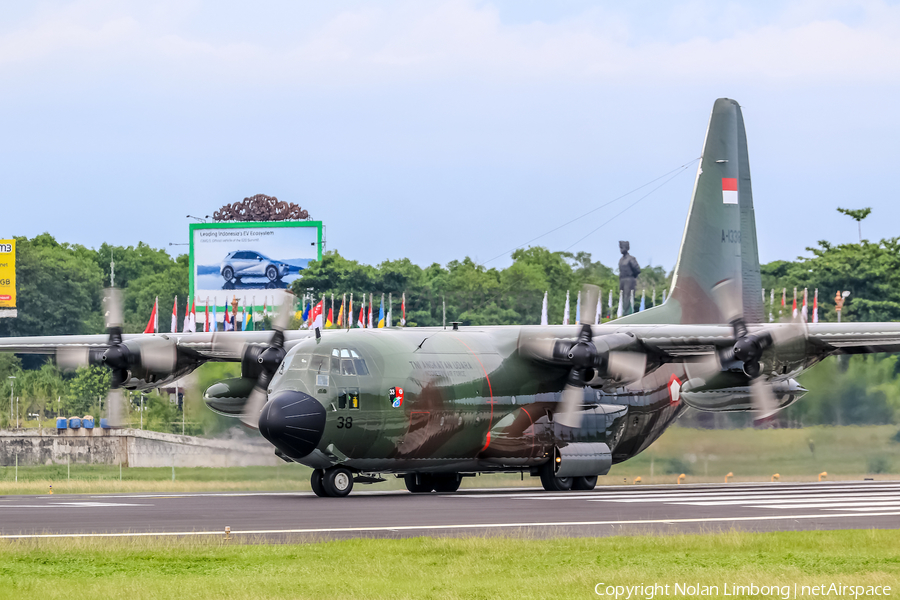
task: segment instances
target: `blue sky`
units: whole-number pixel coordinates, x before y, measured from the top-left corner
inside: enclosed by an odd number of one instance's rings
[[[509,263],[507,251],[698,157],[713,100],[730,96],[745,106],[761,260],[791,259],[822,238],[838,243],[857,240],[856,225],[834,208],[873,206],[862,232],[869,239],[900,235],[900,208],[891,178],[900,163],[900,117],[896,108],[900,81],[900,9],[896,2],[575,2],[266,2],[90,2],[3,3],[0,7],[0,191],[5,209],[0,235],[33,235],[47,231],[64,241],[88,245],[187,242],[188,214],[207,215],[225,203],[263,192],[300,205],[325,223],[328,248],[369,264],[405,256],[422,265],[470,256],[498,267]],[[577,241],[640,196],[630,196],[534,242],[556,250],[586,251],[609,265],[618,259],[617,240],[629,239],[640,262],[674,266],[695,171],[693,166],[604,227]]]

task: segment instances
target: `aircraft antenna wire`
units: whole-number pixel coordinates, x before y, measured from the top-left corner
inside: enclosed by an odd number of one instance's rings
[[[677,177],[689,167],[691,163],[686,163],[676,172],[660,184],[636,200],[621,211],[585,235],[574,242],[565,249],[567,251],[585,239],[592,235],[600,229],[629,210]]]
[[[543,233],[520,245],[507,251],[503,252],[480,264],[485,265],[526,246],[539,239],[573,223],[630,195],[674,173],[674,176],[664,182],[659,186],[638,200],[638,202],[646,197],[670,181],[676,176],[688,168],[702,157],[698,157],[629,191],[607,202],[592,209],[587,212]],[[627,210],[635,205],[633,204],[624,210]],[[596,229],[588,234],[589,237]],[[620,212],[617,216],[623,213]]]

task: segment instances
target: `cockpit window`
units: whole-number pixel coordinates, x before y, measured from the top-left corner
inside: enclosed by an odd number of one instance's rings
[[[291,370],[306,370],[309,366],[311,357],[308,355],[301,355],[297,354],[292,360],[289,368]]]
[[[313,355],[310,364],[310,369],[318,373],[327,373],[329,370],[329,357],[320,355]]]
[[[364,359],[362,359],[356,351],[350,348],[349,353],[354,364],[357,374],[361,376],[365,376],[369,374],[369,370],[368,369]]]

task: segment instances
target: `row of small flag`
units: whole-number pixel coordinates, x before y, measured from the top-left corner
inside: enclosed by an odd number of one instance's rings
[[[798,288],[793,288],[792,317],[794,319],[800,318],[805,322],[809,322],[808,298],[809,296],[808,288],[804,288],[802,294],[802,303],[798,310]],[[812,306],[812,323],[819,323],[819,315],[818,288],[814,292]],[[775,305],[775,289],[770,289],[769,300],[769,321],[774,323],[775,319],[774,309]],[[781,307],[779,311],[779,316],[783,316],[786,309],[786,288],[782,288],[781,301]],[[764,305],[766,302],[766,290],[762,288],[762,298]],[[840,291],[837,296],[840,297]],[[840,307],[836,310],[840,311]]]
[[[221,324],[223,331],[231,331],[235,330],[252,331],[256,329],[256,321],[262,318],[268,317],[269,308],[266,299],[259,316],[254,317],[255,309],[255,301],[248,311],[247,306],[241,307],[240,314],[236,308],[229,313],[228,303],[225,304],[225,312]],[[215,301],[210,308],[209,297],[207,299],[200,331],[215,332],[219,330],[218,310]],[[197,319],[195,301],[185,305],[185,312],[182,324],[182,333],[197,332]],[[143,333],[159,333],[159,314],[158,305],[160,300],[156,297],[149,321]],[[177,295],[174,300],[171,318],[170,333],[178,333]]]
[[[331,304],[326,313],[326,297],[322,296],[321,300],[314,304],[315,298],[307,295],[302,301],[302,310],[298,310],[295,316],[302,322],[301,328],[315,329],[336,328],[349,328],[353,326],[360,328],[381,328],[393,326],[392,313],[393,302],[391,293],[385,303],[385,294],[382,294],[376,320],[374,311],[375,301],[373,293],[368,295],[368,305],[366,301],[366,294],[363,294],[359,312],[355,323],[351,322],[355,314],[354,307],[354,296],[351,292],[348,299],[347,294],[341,295],[339,308],[336,312],[336,300],[334,294],[331,295]],[[401,301],[401,311],[400,326],[406,326],[406,303],[404,291]]]
[[[581,312],[581,291],[577,295],[575,316],[570,318],[570,294],[567,290],[562,324],[567,325],[577,321]],[[641,290],[639,306],[635,310],[635,294],[633,289],[630,293],[630,312],[642,311],[648,308],[645,290]],[[601,292],[598,297],[594,320],[594,324],[599,324],[604,317],[603,296]],[[541,325],[548,325],[548,295],[546,291],[542,301]],[[618,305],[615,314],[617,318],[623,316],[625,304],[623,290],[619,290]],[[611,289],[608,296],[606,319],[613,319],[614,297]],[[650,309],[656,305],[657,293],[655,287],[652,292]],[[662,303],[666,302],[666,291],[662,290]]]
[[[354,310],[353,306],[354,298],[351,292],[348,301],[346,293],[341,298],[340,308],[336,311],[336,301],[333,293],[326,317],[326,300],[324,296],[315,305],[311,296],[305,296],[301,302],[302,309],[295,312],[295,317],[302,322],[301,328],[315,329],[336,328],[350,328]],[[266,300],[260,314],[256,314],[255,299],[249,309],[245,306],[229,311],[229,306],[226,300],[224,317],[221,322],[222,331],[254,331],[258,320],[268,317],[269,309]],[[387,305],[383,293],[376,322],[374,310],[374,295],[368,294],[368,304],[364,293],[355,327],[361,328],[383,328],[392,326],[392,294],[389,293]],[[218,313],[217,302],[213,302],[211,307],[207,297],[200,331],[218,332],[220,324]],[[196,302],[192,301],[186,305],[182,327],[184,333],[197,331]],[[144,333],[159,333],[159,301],[157,296]],[[171,319],[171,333],[178,333],[177,295],[174,300]],[[406,301],[404,292],[401,302],[401,313],[400,326],[406,326]]]

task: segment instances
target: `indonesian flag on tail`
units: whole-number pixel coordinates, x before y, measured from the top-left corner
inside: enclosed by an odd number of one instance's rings
[[[722,188],[723,204],[731,204],[738,205],[738,195],[737,178],[722,178]]]
[[[156,333],[158,320],[157,310],[158,304],[158,297],[154,303],[150,318],[146,327],[143,333],[150,333],[148,334]]]

